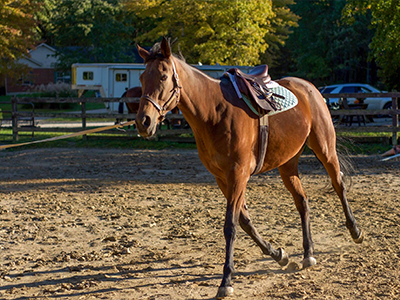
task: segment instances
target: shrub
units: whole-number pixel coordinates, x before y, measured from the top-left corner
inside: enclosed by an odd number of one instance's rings
[[[53,98],[51,97],[58,98],[74,98],[78,97],[77,91],[71,89],[71,85],[63,82],[59,82],[55,84],[54,83],[42,84],[34,87],[29,90],[27,95],[23,95],[26,97],[48,97]],[[74,107],[75,103],[36,103],[35,108],[63,109],[69,109]]]

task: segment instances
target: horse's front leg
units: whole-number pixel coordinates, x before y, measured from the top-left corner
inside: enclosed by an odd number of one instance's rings
[[[231,281],[234,271],[234,242],[237,233],[238,215],[232,208],[228,208],[225,216],[224,233],[226,244],[226,249],[225,262],[223,270],[223,278],[217,294],[217,300],[233,294],[233,289]]]
[[[225,183],[224,181],[217,179],[218,184],[227,199],[227,205],[224,228],[224,233],[226,244],[226,251],[225,262],[223,270],[223,278],[216,297],[218,300],[233,294],[233,289],[231,281],[234,270],[234,241],[236,237],[237,227],[239,220],[240,212],[244,205],[244,195],[247,182],[249,177],[242,179],[236,177],[227,181],[230,183]]]

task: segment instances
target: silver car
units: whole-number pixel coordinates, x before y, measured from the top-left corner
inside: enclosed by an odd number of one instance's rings
[[[381,91],[374,87],[368,84],[349,83],[347,84],[341,84],[331,85],[323,87],[318,88],[321,93],[331,94],[342,93],[384,93],[384,91]],[[367,110],[371,110],[392,109],[392,98],[363,98],[360,94],[360,99],[363,99],[363,103],[368,104]],[[333,107],[338,105],[339,98],[330,98],[326,99],[328,104]],[[357,98],[348,98],[348,103],[352,105]]]

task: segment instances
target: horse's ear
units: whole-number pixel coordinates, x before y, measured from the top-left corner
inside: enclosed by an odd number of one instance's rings
[[[161,43],[161,51],[163,55],[165,58],[169,58],[171,55],[171,49],[170,45],[168,41],[164,36],[163,39]]]
[[[146,50],[138,45],[137,44],[137,48],[140,56],[146,61],[146,60],[150,55],[150,53]]]

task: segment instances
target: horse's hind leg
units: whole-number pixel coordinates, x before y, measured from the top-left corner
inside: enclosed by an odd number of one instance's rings
[[[282,266],[286,266],[289,260],[287,255],[282,248],[274,249],[271,244],[262,239],[258,232],[252,223],[247,210],[246,205],[241,209],[239,220],[241,228],[250,236],[261,249],[263,253],[270,256]]]
[[[340,172],[340,166],[339,161],[337,156],[335,140],[335,134],[332,139],[325,138],[325,142],[321,142],[315,134],[311,133],[308,143],[309,147],[313,150],[315,154],[324,166],[328,173],[332,181],[332,184],[335,190],[341,201],[342,206],[345,214],[346,221],[346,225],[355,243],[361,243],[363,240],[363,236],[362,231],[358,228],[357,223],[348,202],[346,194],[346,189],[343,178],[343,174]]]
[[[283,166],[279,167],[279,171],[284,184],[289,191],[292,195],[294,199],[296,207],[299,212],[301,219],[303,238],[304,257],[303,264],[303,268],[305,268],[316,264],[316,260],[313,256],[314,247],[313,249],[313,242],[311,236],[309,213],[309,209],[308,200],[305,194],[300,181],[298,174],[298,163],[299,155],[292,159]]]

